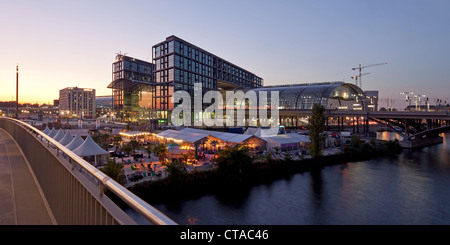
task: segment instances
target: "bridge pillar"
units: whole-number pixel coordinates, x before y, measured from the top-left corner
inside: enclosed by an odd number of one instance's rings
[[[369,123],[369,118],[368,117],[364,120],[366,120],[365,123],[366,127],[366,131],[367,133],[370,132]]]
[[[409,121],[405,120],[405,133],[408,137],[409,135],[409,131],[408,122]]]
[[[352,117],[352,123],[353,121],[352,125],[353,133],[357,132],[355,130],[355,117]]]
[[[359,133],[359,117],[356,117],[356,123],[357,133]]]
[[[337,118],[338,122],[338,131],[342,131],[341,127],[342,127],[341,121],[341,117],[339,117]]]

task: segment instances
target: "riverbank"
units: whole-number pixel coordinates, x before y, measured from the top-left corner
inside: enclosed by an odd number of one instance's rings
[[[250,164],[245,173],[241,173],[238,178],[227,176],[220,173],[216,168],[206,171],[199,171],[188,173],[181,175],[176,178],[166,178],[156,181],[149,181],[135,184],[128,189],[146,201],[152,203],[179,200],[179,201],[199,197],[210,194],[223,194],[232,193],[238,190],[248,189],[255,185],[269,183],[279,179],[288,178],[294,174],[317,170],[327,166],[336,165],[352,162],[367,160],[388,155],[394,155],[402,151],[397,142],[391,141],[384,144],[378,144],[358,142],[352,147],[339,154],[323,156],[316,158],[310,158],[298,160],[286,159],[268,159]]]

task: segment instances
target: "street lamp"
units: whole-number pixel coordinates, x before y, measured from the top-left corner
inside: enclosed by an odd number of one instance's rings
[[[408,109],[411,110],[411,101],[409,96],[407,95],[411,95],[414,93],[412,92],[401,92],[400,94],[406,95],[405,96],[406,102],[410,102],[409,103]]]
[[[422,94],[417,95],[413,96],[415,97],[416,106],[416,110],[420,110],[418,111],[422,110],[418,108],[421,108],[421,97],[426,97],[426,95]],[[419,104],[416,103],[418,102]]]

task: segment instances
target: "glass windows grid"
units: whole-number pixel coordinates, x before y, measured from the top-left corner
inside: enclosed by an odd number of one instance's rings
[[[258,91],[268,91],[268,99],[271,91],[279,91],[279,109],[303,110],[308,109],[312,109],[313,105],[316,103],[323,105],[328,109],[335,109],[340,105],[347,105],[351,108],[359,93],[363,93],[362,91],[358,91],[354,88],[349,87],[348,85],[336,84],[331,84],[327,85],[312,85],[285,87],[255,89],[254,91],[259,95]],[[347,94],[345,98],[342,94]]]
[[[206,52],[190,44],[178,39],[172,39],[164,42],[153,47],[153,60],[155,64],[154,78],[157,85],[156,86],[155,95],[153,99],[156,109],[161,112],[160,116],[165,116],[163,112],[173,108],[173,103],[171,102],[173,91],[181,90],[193,92],[195,83],[201,83],[204,91],[217,89],[217,81],[219,77],[219,69],[217,66],[221,59]],[[262,79],[236,66],[222,61],[223,69],[227,70],[221,70],[221,76],[223,81],[248,87],[260,87],[262,83]],[[170,87],[171,91],[168,91]]]

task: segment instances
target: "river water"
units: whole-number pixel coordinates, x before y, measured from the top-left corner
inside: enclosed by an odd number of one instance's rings
[[[444,135],[444,143],[415,150],[404,150],[400,155],[393,157],[381,157],[376,159],[326,167],[319,171],[294,174],[290,178],[277,180],[269,184],[263,184],[225,196],[215,195],[208,195],[195,199],[175,203],[151,204],[179,224],[187,225],[375,225],[407,225],[450,224],[450,132]],[[140,224],[150,224],[132,211],[126,211]],[[396,135],[386,132],[377,136],[383,139],[394,139]]]

